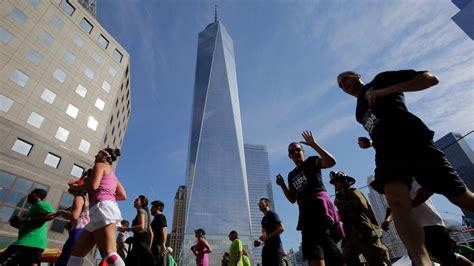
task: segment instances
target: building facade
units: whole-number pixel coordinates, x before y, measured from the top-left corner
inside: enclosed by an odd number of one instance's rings
[[[187,175],[187,188],[185,232],[180,260],[182,265],[192,265],[195,260],[190,248],[195,242],[194,230],[202,228],[207,232],[206,236],[214,251],[209,254],[210,265],[219,265],[222,258],[223,253],[227,251],[231,243],[228,238],[229,231],[236,230],[244,245],[248,249],[251,243],[251,231],[249,201],[242,130],[235,63],[232,39],[222,23],[216,19],[214,23],[210,24],[199,34],[192,118],[189,149]]]
[[[393,223],[391,223],[388,231],[383,231],[382,241],[389,251],[390,259],[397,259],[401,257],[405,254],[408,254],[401,240],[396,231],[395,227]],[[384,195],[377,192],[369,185],[374,180],[374,176],[369,176],[367,180],[368,188],[369,188],[368,199],[371,205],[373,211],[380,226],[384,220],[388,204]]]
[[[474,0],[452,0],[453,4],[457,6],[460,10],[459,12],[455,14],[452,18],[453,22],[455,22],[461,30],[462,30],[472,39],[470,40],[474,40],[474,28],[473,24],[474,10]]]
[[[173,250],[173,254],[180,254],[183,239],[184,231],[185,212],[186,194],[186,187],[180,185],[175,195],[173,209],[173,215],[172,228],[170,236],[170,246]],[[176,256],[175,259],[179,266],[179,256]]]
[[[56,210],[71,206],[72,198],[67,192],[67,182],[79,178],[84,170],[92,166],[95,154],[105,146],[121,148],[131,111],[129,71],[129,57],[125,49],[110,36],[94,17],[75,0],[26,0],[22,1],[3,1],[0,10],[0,133],[2,137],[0,144],[0,248],[7,246],[17,238],[17,232],[7,222],[13,214],[21,215],[28,207],[25,196],[34,188],[42,188],[48,191],[47,200]],[[67,236],[63,220],[57,219],[49,224],[49,248],[61,248]]]
[[[472,191],[474,191],[474,152],[462,135],[458,133],[450,132],[435,142],[436,146],[440,149],[442,149],[446,156],[449,161],[465,183],[468,188]],[[470,212],[464,209],[461,209],[464,214],[466,221],[472,225],[470,226],[474,226],[474,212]]]
[[[258,204],[260,198],[266,198],[270,199],[272,203],[270,208],[275,211],[271,181],[269,163],[268,153],[265,146],[244,144],[247,177],[251,218],[252,231],[251,233],[254,240],[260,238],[262,229],[261,222],[263,214],[260,210]],[[253,265],[262,265],[261,252],[263,247],[258,247],[256,248],[252,246],[251,252]]]

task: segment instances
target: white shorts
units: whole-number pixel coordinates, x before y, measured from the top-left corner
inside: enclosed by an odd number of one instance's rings
[[[95,205],[91,207],[89,211],[90,215],[90,222],[85,226],[85,230],[92,232],[105,226],[111,224],[115,224],[119,227],[122,219],[120,210],[116,201],[110,200],[100,201]]]

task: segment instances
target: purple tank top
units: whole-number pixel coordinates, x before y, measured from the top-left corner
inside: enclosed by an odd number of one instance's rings
[[[196,258],[196,265],[199,266],[208,266],[208,255],[206,246],[200,242],[197,242],[193,247],[195,251],[197,251],[199,255]]]
[[[116,200],[115,195],[116,188],[118,183],[117,177],[115,175],[113,171],[112,171],[108,174],[103,176],[102,178],[99,186],[96,190],[89,192],[89,198],[90,206],[94,206],[95,205],[100,201],[112,200],[114,201]]]

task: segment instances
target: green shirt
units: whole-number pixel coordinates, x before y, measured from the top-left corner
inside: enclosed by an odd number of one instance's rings
[[[248,256],[244,255],[243,256],[243,266],[251,266],[250,260]]]
[[[18,236],[18,240],[12,244],[15,245],[24,246],[42,249],[44,250],[47,246],[48,239],[47,236],[47,227],[48,221],[39,226],[27,222],[20,226]],[[51,205],[47,202],[43,201],[40,201],[33,205],[24,213],[23,218],[26,219],[34,217],[41,217],[45,215],[54,211]]]
[[[168,255],[168,266],[175,266],[176,264],[175,260],[174,259],[171,255]]]
[[[243,247],[242,243],[240,239],[235,239],[232,243],[229,250],[230,257],[229,262],[229,266],[241,266],[245,265],[243,263],[242,256],[239,260],[237,264],[236,263],[238,254],[243,251]]]

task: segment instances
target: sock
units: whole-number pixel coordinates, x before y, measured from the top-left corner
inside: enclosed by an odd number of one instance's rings
[[[67,264],[69,266],[82,266],[84,262],[84,257],[70,256],[70,257]]]
[[[107,263],[104,265],[115,266],[125,266],[125,264],[124,262],[117,252],[111,252],[113,253],[109,253],[103,260],[103,262]]]

